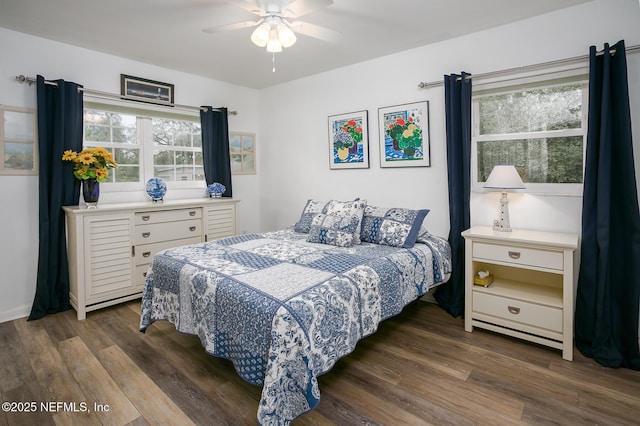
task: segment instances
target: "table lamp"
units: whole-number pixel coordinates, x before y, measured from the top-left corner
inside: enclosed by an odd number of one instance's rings
[[[512,231],[509,218],[507,190],[512,189],[524,189],[525,186],[519,174],[513,165],[495,165],[485,183],[484,188],[501,190],[502,194],[500,201],[501,205],[500,218],[494,221],[493,229],[497,231],[508,232]]]

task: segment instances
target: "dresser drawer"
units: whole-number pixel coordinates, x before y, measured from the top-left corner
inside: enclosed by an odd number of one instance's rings
[[[558,270],[562,271],[564,267],[563,256],[563,252],[513,246],[473,242],[473,258],[514,264],[516,265],[531,266]]]
[[[473,297],[473,312],[479,313],[540,328],[562,333],[563,312],[560,308],[541,305],[479,292],[474,292]]]
[[[135,265],[140,265],[149,264],[156,253],[162,250],[169,248],[192,244],[202,243],[201,236],[195,237],[175,240],[165,241],[149,244],[142,244],[135,247],[134,261]]]
[[[156,242],[173,240],[196,237],[202,238],[202,231],[201,233],[202,224],[200,219],[195,219],[191,220],[185,220],[177,222],[167,222],[135,226],[134,235],[134,245],[155,243]]]
[[[179,221],[184,220],[202,218],[202,208],[191,208],[189,209],[180,209],[159,211],[141,212],[137,212],[135,215],[135,219],[134,223],[138,225],[150,224],[157,223]]]
[[[134,288],[139,291],[142,291],[144,288],[146,278],[149,266],[149,263],[144,265],[140,265],[136,266],[133,279]]]

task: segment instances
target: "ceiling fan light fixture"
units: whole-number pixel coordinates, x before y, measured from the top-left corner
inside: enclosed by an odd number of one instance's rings
[[[279,39],[282,45],[282,47],[286,48],[290,47],[295,43],[297,39],[294,33],[285,22],[281,21],[277,26],[277,30]]]
[[[269,38],[266,47],[267,52],[276,53],[282,52],[283,45],[278,37],[278,33],[276,28],[272,27],[269,34]]]
[[[265,47],[270,39],[270,33],[269,24],[265,23],[262,23],[254,30],[251,36],[251,41],[255,44],[260,47]]]

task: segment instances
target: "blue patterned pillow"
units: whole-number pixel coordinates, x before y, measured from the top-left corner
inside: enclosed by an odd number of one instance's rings
[[[333,245],[341,247],[349,247],[353,245],[354,235],[359,224],[360,220],[355,216],[330,216],[322,213],[314,216],[312,220],[307,241],[314,243],[319,243]]]
[[[417,239],[422,224],[429,211],[428,209],[415,210],[402,208],[383,208],[371,206],[366,206],[361,227],[361,241],[406,248],[413,247]]]
[[[313,219],[317,214],[322,213],[324,209],[328,202],[309,199],[306,204],[299,220],[294,226],[294,231],[302,233],[308,233],[310,229],[311,223]]]
[[[358,223],[353,240],[353,244],[360,244],[361,222],[364,214],[364,210],[367,205],[367,200],[357,199],[353,201],[344,202],[333,200],[327,203],[323,211],[323,213],[329,216],[351,217],[355,217],[358,219]]]

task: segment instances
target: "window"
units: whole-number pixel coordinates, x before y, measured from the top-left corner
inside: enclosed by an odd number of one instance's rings
[[[474,127],[472,137],[474,155],[472,169],[475,189],[480,189],[496,164],[513,164],[520,174],[529,192],[580,194],[582,188],[587,125],[586,121],[587,85],[574,77],[573,81],[528,84],[520,87],[474,92],[473,105]]]
[[[84,147],[101,146],[111,151],[119,166],[110,173],[108,182],[113,183],[112,189],[117,190],[132,189],[134,184],[142,183],[153,177],[160,177],[169,183],[181,187],[193,187],[194,182],[204,180],[200,118],[196,113],[192,116],[116,105],[85,102],[84,121]],[[181,185],[176,182],[186,182]]]
[[[34,111],[29,109],[4,106],[0,105],[0,152],[2,155],[2,161],[0,164],[0,174],[7,175],[38,175],[36,135],[36,120]]]
[[[205,181],[204,174],[202,150],[201,128],[200,123],[154,118],[152,122],[153,134],[153,162],[154,176],[160,177],[167,181],[191,181],[196,180]]]
[[[110,175],[108,182],[140,182],[140,157],[141,147],[137,137],[138,133],[138,121],[135,115],[91,109],[84,109],[84,146],[88,147],[101,146],[111,151],[118,166]]]

